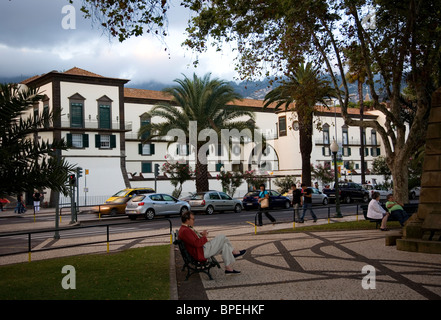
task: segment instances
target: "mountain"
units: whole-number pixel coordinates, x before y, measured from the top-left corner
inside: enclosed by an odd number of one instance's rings
[[[238,82],[230,81],[229,83],[235,90],[238,93],[244,98],[260,100],[263,100],[266,94],[275,87],[277,87],[279,83],[270,79],[266,79],[261,81],[246,81]],[[126,87],[159,91],[167,87],[175,86],[175,83],[166,84],[155,81],[149,81],[144,83],[127,83]],[[0,77],[0,83],[18,83],[30,77],[26,75],[19,75],[21,76],[9,77]],[[357,84],[355,83],[353,84],[348,84],[349,91],[350,95],[354,97],[354,98],[350,100],[358,101]],[[369,89],[365,83],[364,88],[364,94],[369,93]]]

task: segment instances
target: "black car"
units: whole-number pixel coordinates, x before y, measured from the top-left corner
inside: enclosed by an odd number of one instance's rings
[[[291,205],[290,199],[282,195],[278,192],[273,190],[265,190],[269,192],[270,198],[270,209],[276,208],[276,207],[288,209]],[[258,209],[258,198],[260,191],[251,191],[244,196],[242,200],[243,206],[245,210]]]

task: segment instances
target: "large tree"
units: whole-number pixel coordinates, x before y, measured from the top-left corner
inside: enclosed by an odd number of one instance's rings
[[[268,75],[276,71],[285,75],[300,61],[307,57],[321,63],[330,75],[335,88],[343,88],[339,98],[343,116],[347,125],[374,128],[381,137],[386,151],[387,163],[392,173],[396,198],[403,202],[408,202],[408,162],[410,157],[424,142],[431,101],[431,95],[440,84],[441,72],[441,2],[434,0],[387,0],[375,1],[363,0],[355,1],[343,0],[339,1],[309,0],[294,2],[290,0],[210,1],[188,0],[187,4],[198,13],[192,19],[186,44],[195,50],[204,52],[210,42],[220,47],[226,42],[235,41],[238,46],[238,69],[245,78],[258,74]],[[344,51],[351,43],[357,43],[367,75],[367,80],[374,107],[383,116],[376,120],[361,121],[348,114],[349,96],[348,84],[345,78]],[[412,86],[416,99],[411,103],[402,98],[403,85]],[[375,70],[381,78],[379,82]]]
[[[343,117],[348,125],[375,128],[381,137],[386,151],[388,165],[392,172],[396,197],[399,201],[406,202],[408,193],[407,188],[408,180],[407,171],[409,158],[424,142],[432,94],[441,83],[441,2],[437,0],[305,0],[301,1],[285,0],[183,0],[180,4],[195,12],[187,29],[188,37],[184,44],[198,52],[204,52],[211,43],[221,51],[225,43],[234,42],[238,49],[237,69],[244,79],[266,75],[286,75],[307,57],[322,65],[331,78],[335,88],[343,88],[343,93],[339,97]],[[101,15],[103,26],[122,40],[131,35],[140,35],[143,31],[140,27],[144,22],[148,27],[144,30],[162,31],[169,3],[165,0],[125,1],[105,1],[83,0],[85,13],[97,12]],[[367,72],[367,81],[373,101],[373,107],[383,115],[385,124],[375,120],[363,121],[353,118],[348,114],[349,92],[345,76],[344,51],[352,42],[357,44]],[[409,102],[402,98],[403,83],[415,91],[415,101]],[[380,76],[380,85],[376,84],[377,80],[373,65]]]
[[[218,79],[214,79],[208,74],[201,78],[194,74],[192,78],[176,79],[176,86],[164,89],[165,93],[171,96],[171,104],[163,103],[155,106],[144,116],[152,118],[151,122],[141,127],[139,134],[140,138],[149,132],[145,141],[151,141],[157,138],[169,136],[180,132],[184,134],[188,146],[193,148],[194,153],[197,157],[195,172],[196,178],[196,191],[200,192],[209,190],[207,160],[205,152],[200,152],[201,148],[212,142],[210,135],[214,133],[217,141],[225,146],[229,146],[229,141],[221,141],[222,135],[222,130],[232,130],[236,129],[241,133],[245,128],[250,130],[251,138],[255,128],[253,113],[232,105],[234,101],[241,98],[227,82]],[[153,121],[155,116],[160,118],[157,122]],[[191,135],[196,135],[197,139],[191,139]],[[214,145],[216,151],[219,145]],[[210,138],[209,142],[205,138]]]
[[[302,63],[290,74],[288,79],[281,82],[282,84],[269,92],[265,97],[265,101],[264,108],[274,103],[276,110],[283,106],[288,110],[297,113],[299,124],[300,149],[302,161],[302,182],[311,185],[311,164],[310,160],[313,144],[312,140],[313,132],[313,117],[316,103],[322,103],[326,105],[326,100],[336,96],[334,88],[330,86],[329,82],[321,77],[319,69],[314,67],[310,61],[306,65]]]
[[[0,84],[0,194],[15,194],[36,189],[41,190],[47,188],[67,194],[66,184],[67,178],[73,167],[55,155],[57,150],[66,150],[67,146],[64,140],[56,141],[41,141],[37,139],[37,133],[41,128],[51,125],[53,118],[52,112],[29,113],[42,97],[35,88],[28,88],[24,89],[12,84]]]

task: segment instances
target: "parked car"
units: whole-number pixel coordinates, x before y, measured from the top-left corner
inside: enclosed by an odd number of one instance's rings
[[[192,212],[204,212],[209,215],[210,215],[217,211],[233,211],[236,213],[240,213],[243,207],[241,201],[237,199],[234,199],[225,193],[223,192],[212,190],[213,191],[202,192],[193,194],[188,201],[191,207]]]
[[[363,189],[363,187],[359,184],[351,182],[339,182],[338,187],[339,185],[339,198],[342,202],[350,204],[353,200],[360,200],[366,203],[369,201],[369,194],[367,190]],[[323,193],[324,193],[328,196],[330,200],[335,201],[335,188],[333,189],[323,189]]]
[[[386,200],[388,194],[392,193],[392,191],[390,190],[380,188],[375,185],[368,184],[364,184],[363,187],[364,189],[368,191],[369,195],[369,199],[372,199],[372,196],[374,192],[376,192],[380,193],[380,200]]]
[[[416,187],[412,188],[409,192],[409,198],[413,200],[420,196],[420,192],[421,188],[419,187]]]
[[[118,214],[125,214],[125,211],[127,203],[130,199],[129,197],[121,197],[110,201],[106,201],[106,203],[95,207],[91,210],[96,213],[101,213],[99,214],[103,215],[110,214],[108,215],[114,216]]]
[[[106,203],[110,202],[118,198],[128,197],[129,198],[133,197],[133,196],[138,194],[153,193],[155,192],[155,190],[151,188],[147,187],[143,188],[127,188],[119,191],[106,200]]]
[[[182,214],[190,210],[190,206],[187,202],[179,200],[167,194],[153,193],[149,193],[147,194],[141,194],[133,196],[127,203],[125,213],[133,220],[140,216],[144,216],[146,219],[151,220],[156,216],[165,215]]]
[[[312,191],[312,203],[315,204],[320,204],[327,205],[329,202],[328,196],[322,192],[318,189],[313,187],[309,187]],[[286,198],[287,196],[291,202],[292,200],[292,192],[291,190],[286,194]]]
[[[285,196],[276,191],[272,190],[267,190],[270,196],[269,207],[271,209],[278,207],[287,209],[291,206],[291,202],[289,198]],[[243,205],[246,210],[254,209],[258,209],[258,196],[261,191],[253,191],[246,193],[242,200]]]

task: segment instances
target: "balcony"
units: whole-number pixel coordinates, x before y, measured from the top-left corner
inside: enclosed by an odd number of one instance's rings
[[[106,130],[131,131],[132,129],[132,122],[125,122],[124,124],[124,128],[120,128],[120,122],[118,121],[112,121],[111,124],[111,128],[100,128],[99,125],[99,121],[95,120],[85,120],[82,127],[72,127],[70,121],[68,120],[62,120],[61,123],[61,127],[63,128],[67,128],[71,129],[74,128],[81,129]]]

